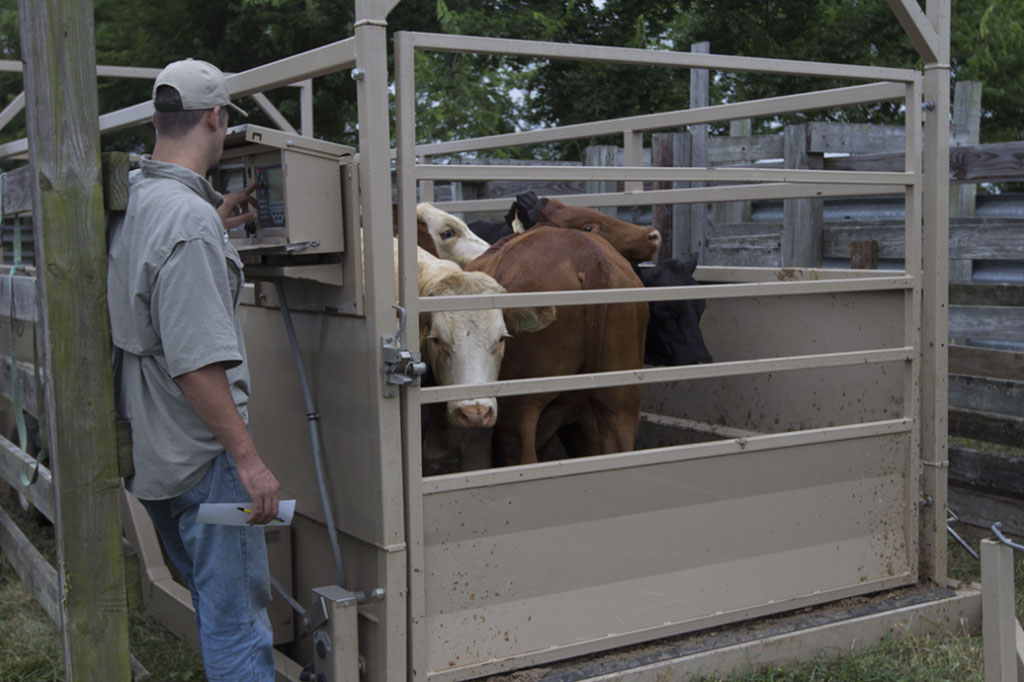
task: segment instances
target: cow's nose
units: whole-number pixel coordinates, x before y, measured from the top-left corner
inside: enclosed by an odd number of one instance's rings
[[[458,425],[465,428],[489,428],[493,426],[495,421],[493,408],[488,405],[476,404],[459,406],[455,411],[455,419]]]
[[[661,234],[656,230],[652,229],[648,236],[648,239],[656,244],[660,244],[661,240]]]

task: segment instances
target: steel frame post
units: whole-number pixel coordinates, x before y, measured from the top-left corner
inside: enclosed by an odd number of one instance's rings
[[[924,129],[924,166],[921,346],[921,493],[926,506],[922,509],[920,531],[920,576],[941,585],[947,581],[946,524],[948,453],[948,358],[949,118],[951,0],[928,0],[927,17],[938,36],[938,60],[926,60],[923,82],[926,111]]]
[[[357,82],[359,144],[358,168],[364,251],[366,331],[365,346],[373,355],[376,366],[383,368],[382,337],[395,334],[396,320],[392,306],[395,300],[391,206],[390,116],[388,108],[389,83],[387,66],[386,17],[398,0],[357,0],[354,26],[356,66],[351,75]],[[361,650],[368,653],[368,665],[363,678],[369,682],[394,682],[406,679],[407,638],[406,633],[407,553],[404,511],[403,468],[399,400],[384,397],[383,369],[369,388],[377,393],[377,418],[367,428],[376,430],[372,437],[379,444],[381,537],[378,552],[376,584],[384,588],[384,597],[377,607],[373,640],[361,642]]]

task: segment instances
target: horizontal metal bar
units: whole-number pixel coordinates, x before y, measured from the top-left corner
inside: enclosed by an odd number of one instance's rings
[[[498,135],[415,146],[415,154],[432,156],[522,145],[539,144],[596,136],[618,134],[626,130],[638,132],[725,121],[872,103],[907,98],[907,86],[902,83],[884,82],[767,98],[705,107],[629,117]]]
[[[730,56],[717,54],[560,43],[432,33],[409,32],[414,49],[426,51],[471,53],[582,61],[597,61],[609,63],[706,69],[734,72],[768,73],[862,80],[885,80],[912,82],[921,76],[918,71],[906,69],[849,65],[845,64]]]
[[[905,275],[891,276],[798,281],[754,282],[731,284],[708,284],[697,286],[603,289],[578,291],[519,292],[515,293],[420,297],[417,308],[419,313],[458,310],[474,310],[518,308],[540,305],[580,305],[654,301],[732,298],[789,295],[803,295],[898,290],[913,288],[915,278]]]
[[[230,94],[234,97],[241,97],[287,85],[342,70],[353,68],[356,64],[356,43],[354,37],[350,37],[257,67],[228,76],[227,81]]]
[[[427,404],[483,397],[502,397],[554,391],[588,390],[618,386],[651,384],[673,381],[703,379],[787,371],[828,368],[908,361],[914,357],[914,347],[908,347],[808,355],[671,367],[511,380],[472,385],[464,384],[420,388],[420,403]]]
[[[798,183],[760,183],[762,184],[736,185],[627,192],[558,195],[557,199],[568,205],[596,207],[621,206],[638,206],[749,201],[795,198],[820,198],[858,196],[904,195],[907,189],[902,185],[861,185]],[[511,197],[495,199],[435,202],[436,207],[449,212],[497,211],[506,212],[510,205]]]
[[[292,84],[299,81],[353,67],[355,63],[355,38],[348,38],[228,76],[226,80],[231,98],[239,98]],[[152,103],[147,101],[99,116],[100,132],[111,132],[147,122],[153,113]],[[20,151],[20,145],[10,143],[0,146],[0,158]]]
[[[558,166],[546,165],[524,166],[441,164],[416,164],[415,169],[416,180],[443,180],[476,182],[495,180],[522,181],[550,180],[585,181],[705,182],[838,183],[856,185],[898,186],[902,189],[920,182],[920,173],[792,169],[756,169],[721,167],[595,166]]]
[[[425,478],[421,484],[424,495],[509,484],[640,467],[777,449],[904,433],[911,432],[914,423],[909,418],[881,421],[754,436],[596,456],[449,474]]]

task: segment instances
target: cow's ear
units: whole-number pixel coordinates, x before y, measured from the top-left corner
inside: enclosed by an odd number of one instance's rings
[[[546,221],[550,223],[555,213],[565,208],[565,206],[561,201],[554,199],[549,199],[544,205],[540,215]]]
[[[556,309],[550,305],[545,307],[522,308],[504,309],[504,317],[507,328],[514,334],[537,331],[546,328],[556,319]]]

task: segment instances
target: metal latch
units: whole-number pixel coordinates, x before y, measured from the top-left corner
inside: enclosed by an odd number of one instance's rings
[[[395,336],[386,336],[382,338],[382,354],[384,378],[384,397],[394,397],[395,392],[392,386],[419,384],[419,378],[426,373],[426,364],[421,361],[420,353],[414,353],[403,348],[406,323],[406,310],[397,304],[393,304],[399,316],[399,325]]]
[[[313,629],[314,661],[311,673],[307,678],[319,682],[360,682],[360,665],[358,643],[357,605],[361,595],[343,589],[336,585],[313,589],[314,604],[310,618]]]

